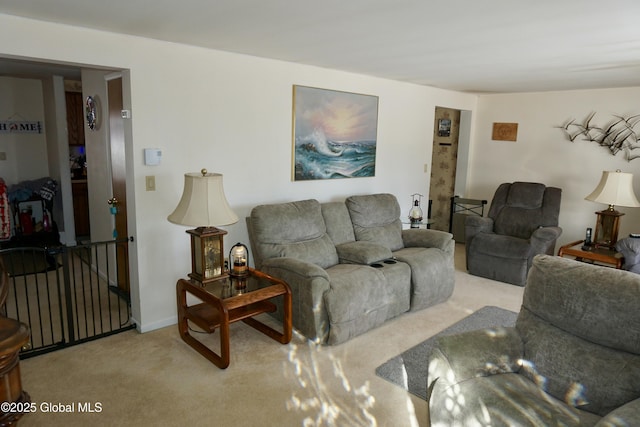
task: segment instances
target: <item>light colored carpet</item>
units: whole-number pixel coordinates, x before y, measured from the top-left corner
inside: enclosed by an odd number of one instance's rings
[[[426,426],[427,402],[375,375],[376,367],[402,352],[414,346],[486,305],[492,305],[518,312],[520,307],[523,288],[468,275],[464,267],[464,245],[456,246],[456,286],[453,296],[445,303],[414,313],[407,313],[366,334],[334,347],[317,347],[296,336],[289,345],[281,345],[240,322],[231,326],[231,365],[225,370],[220,370],[182,341],[175,326],[142,334],[132,331],[22,361],[21,366],[23,386],[36,404],[37,412],[23,417],[19,427],[40,426],[297,426],[307,425],[328,426]],[[71,413],[42,412],[50,404],[76,405]],[[100,404],[101,413],[79,413],[79,403]],[[217,346],[218,334],[204,337]]]

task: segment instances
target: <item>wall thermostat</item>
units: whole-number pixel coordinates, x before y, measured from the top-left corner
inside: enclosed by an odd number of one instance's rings
[[[154,148],[146,148],[148,149],[144,149],[144,159],[145,165],[153,166],[158,165],[159,165],[161,160],[162,152],[160,149]]]

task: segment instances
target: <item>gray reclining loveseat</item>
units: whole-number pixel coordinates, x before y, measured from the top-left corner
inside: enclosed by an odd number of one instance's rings
[[[451,295],[454,285],[454,242],[451,234],[434,230],[415,229],[402,230],[399,205],[394,195],[388,194],[351,196],[345,202],[331,202],[322,204],[313,199],[254,207],[247,222],[251,246],[256,268],[284,280],[290,285],[293,295],[293,326],[306,337],[321,343],[338,344],[378,326],[387,320],[409,310],[418,310],[445,301]]]

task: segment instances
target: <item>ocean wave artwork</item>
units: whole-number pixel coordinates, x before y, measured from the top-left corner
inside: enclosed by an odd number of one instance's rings
[[[375,176],[377,134],[377,121],[378,97],[299,86],[294,86],[294,124],[293,177],[295,181],[326,179],[369,177]]]

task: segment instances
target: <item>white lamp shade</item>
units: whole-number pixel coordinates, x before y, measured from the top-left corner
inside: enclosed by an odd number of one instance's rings
[[[640,201],[637,199],[633,189],[633,174],[629,173],[624,173],[619,171],[603,171],[601,179],[597,187],[592,193],[585,197],[586,200],[607,204],[611,206],[640,207]]]
[[[224,194],[223,183],[223,175],[215,173],[207,173],[205,169],[200,173],[188,173],[184,175],[184,190],[180,201],[174,211],[168,217],[169,221],[176,224],[192,226],[219,226],[232,224],[237,222],[238,218],[229,205]]]

